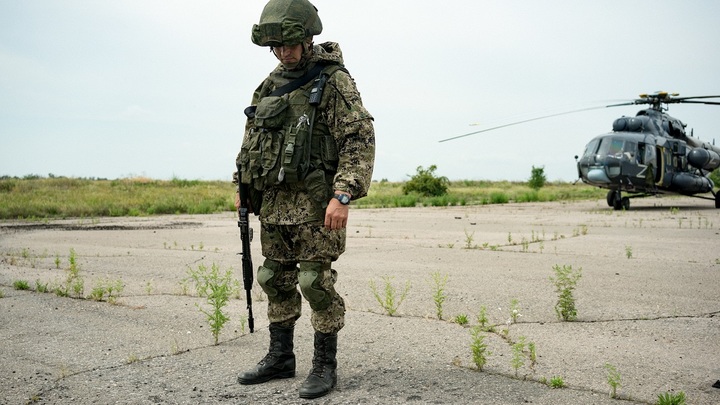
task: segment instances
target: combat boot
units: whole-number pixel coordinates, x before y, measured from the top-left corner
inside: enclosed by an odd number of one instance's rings
[[[327,334],[315,331],[314,340],[314,356],[312,361],[313,367],[309,375],[303,383],[299,390],[299,397],[308,399],[317,398],[328,394],[336,385],[337,381],[337,377],[336,373],[337,365],[336,355],[337,351],[337,333]]]
[[[276,378],[290,378],[295,376],[296,361],[293,351],[293,337],[294,327],[285,327],[271,323],[269,327],[270,335],[270,339],[269,352],[254,368],[239,375],[237,380],[241,384],[246,385],[263,383]]]

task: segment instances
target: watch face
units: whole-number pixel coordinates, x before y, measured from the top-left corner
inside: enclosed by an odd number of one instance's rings
[[[336,194],[334,197],[343,204],[346,205],[350,202],[350,199],[348,195],[344,194]]]

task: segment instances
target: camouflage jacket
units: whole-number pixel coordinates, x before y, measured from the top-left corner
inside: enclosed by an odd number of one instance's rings
[[[321,106],[315,114],[315,128],[321,128],[335,139],[339,158],[336,172],[327,174],[331,177],[333,190],[345,191],[351,194],[353,201],[366,195],[370,185],[374,164],[375,146],[373,118],[363,106],[361,98],[353,79],[345,70],[338,70],[328,79],[323,95]],[[303,187],[291,187],[280,185],[266,188],[262,193],[262,206],[259,213],[261,221],[271,224],[293,225],[316,221],[323,221],[327,202],[317,203]],[[337,43],[329,42],[314,46],[313,53],[304,70],[288,71],[280,64],[256,90],[253,96],[252,105],[257,105],[262,98],[268,95],[275,89],[302,75],[316,63],[326,63],[343,64],[342,53]],[[254,119],[247,119],[243,144],[253,135]],[[241,152],[236,159],[240,161]]]

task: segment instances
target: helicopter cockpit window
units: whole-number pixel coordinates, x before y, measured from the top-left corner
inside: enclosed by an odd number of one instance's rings
[[[637,163],[638,151],[638,146],[636,142],[629,141],[625,141],[624,143],[624,147],[623,154],[626,159],[634,163]]]
[[[598,155],[605,156],[610,156],[615,157],[619,159],[623,157],[623,152],[624,142],[622,139],[612,138],[608,137],[601,140],[600,146],[598,150]]]
[[[587,145],[583,155],[583,157],[588,157],[593,155],[597,149],[600,140],[594,139]]]

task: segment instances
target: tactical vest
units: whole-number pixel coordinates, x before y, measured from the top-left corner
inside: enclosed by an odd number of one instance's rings
[[[325,172],[334,173],[337,169],[338,157],[336,143],[325,124],[316,119],[316,111],[325,107],[322,103],[322,94],[325,81],[338,70],[343,68],[339,65],[330,65],[322,69],[318,77],[281,96],[271,94],[260,99],[254,109],[254,124],[242,145],[240,157],[240,181],[259,191],[278,186],[304,189],[311,193],[317,201],[328,201],[333,191],[329,189],[332,179],[326,179]],[[247,113],[249,117],[253,112]]]

